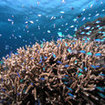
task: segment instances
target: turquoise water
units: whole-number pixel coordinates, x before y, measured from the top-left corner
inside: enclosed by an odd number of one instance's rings
[[[27,45],[31,45],[35,43],[36,42],[41,42],[45,41],[56,40],[61,37],[64,37],[70,34],[70,35],[74,35],[78,28],[84,24],[89,21],[92,21],[100,17],[104,17],[105,15],[105,0],[51,0],[53,1],[49,0],[0,0],[0,58],[4,56],[6,56],[6,54],[10,54],[12,52],[16,52],[16,49],[23,46]]]

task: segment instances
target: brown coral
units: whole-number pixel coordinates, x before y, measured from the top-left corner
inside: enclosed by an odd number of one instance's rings
[[[95,42],[94,41],[90,42],[90,41],[86,42],[87,38],[86,40],[78,40],[74,38],[74,40],[59,40],[56,42],[50,41],[52,42],[47,42],[43,43],[43,46],[37,43],[31,47],[30,46],[26,46],[26,48],[22,47],[24,48],[17,49],[17,53],[15,54],[12,53],[11,56],[7,55],[7,57],[3,58],[4,62],[1,68],[1,72],[0,77],[1,78],[0,89],[1,96],[0,99],[4,105],[10,104],[15,105],[34,105],[35,103],[39,103],[43,105],[65,105],[63,104],[70,105],[80,105],[89,104],[93,105],[98,104],[103,104],[105,103],[104,99],[105,95],[103,91],[105,91],[105,65],[101,62],[105,62],[105,46]]]

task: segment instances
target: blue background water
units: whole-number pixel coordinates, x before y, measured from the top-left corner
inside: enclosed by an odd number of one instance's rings
[[[49,41],[53,39],[56,40],[59,38],[58,32],[62,32],[65,36],[69,34],[72,35],[73,35],[78,28],[82,25],[89,21],[93,21],[93,20],[98,18],[99,17],[104,17],[105,15],[105,0],[0,0],[0,59],[2,56],[6,56],[6,54],[10,54],[10,52],[15,52],[17,48],[27,45],[31,45],[35,43],[37,40],[37,42],[46,41],[44,40]]]

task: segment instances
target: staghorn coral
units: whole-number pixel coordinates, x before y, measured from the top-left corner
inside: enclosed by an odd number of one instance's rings
[[[73,40],[69,40],[65,39],[61,40],[57,40],[57,42],[52,41],[50,42],[46,42],[41,45],[37,43],[31,47],[32,46],[26,46],[26,48],[23,47],[19,49],[17,49],[17,53],[9,55],[2,59],[4,63],[1,65],[0,84],[0,100],[3,104],[4,105],[33,105],[38,103],[41,105],[96,105],[98,104],[103,105],[105,104],[105,49],[105,45],[103,45],[94,41],[86,40],[88,39],[82,40],[74,38]]]

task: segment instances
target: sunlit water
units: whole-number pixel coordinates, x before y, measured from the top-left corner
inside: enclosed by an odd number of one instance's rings
[[[53,39],[56,40],[60,37],[63,37],[67,36],[68,34],[73,35],[74,35],[78,28],[84,24],[89,21],[92,21],[98,18],[99,17],[104,17],[105,15],[105,0],[0,0],[0,58],[4,56],[6,56],[6,54],[10,54],[12,52],[16,52],[16,49],[23,46],[27,45],[31,45],[35,43],[36,42],[49,41]]]

